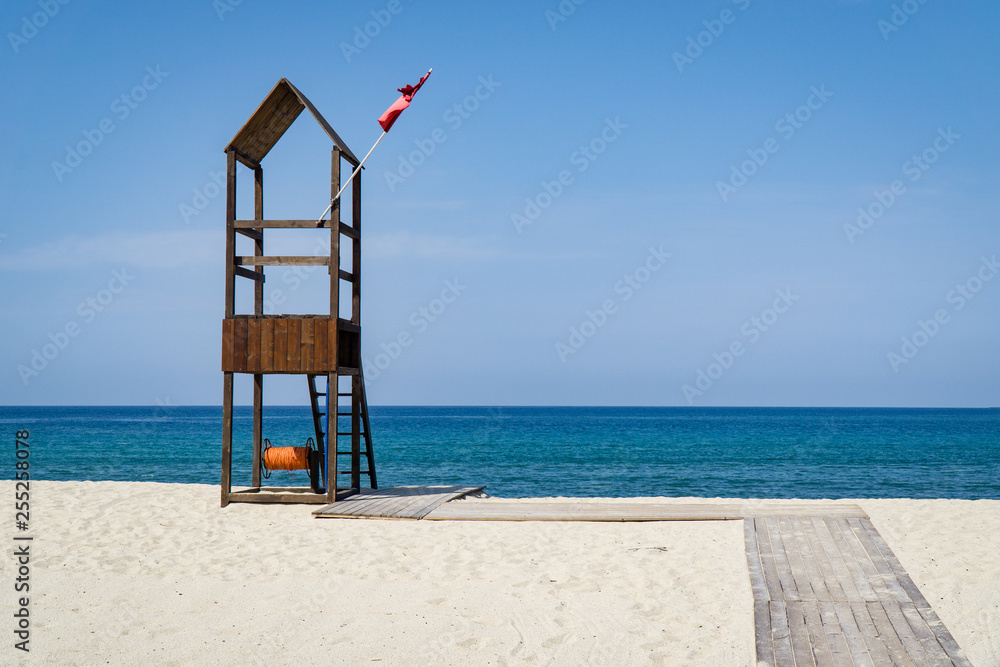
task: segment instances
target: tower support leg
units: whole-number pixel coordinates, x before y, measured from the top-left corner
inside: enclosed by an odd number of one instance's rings
[[[223,399],[223,422],[222,445],[222,469],[221,492],[221,506],[226,507],[229,503],[229,497],[231,489],[232,446],[233,424],[233,372],[224,372]]]
[[[252,476],[251,486],[255,488],[259,488],[261,484],[262,424],[262,386],[263,374],[254,374],[253,419],[253,441],[252,445],[253,451]]]

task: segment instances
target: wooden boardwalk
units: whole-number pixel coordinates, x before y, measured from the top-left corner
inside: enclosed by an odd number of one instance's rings
[[[951,665],[972,667],[955,641],[868,518],[825,516],[752,517],[744,520],[746,552],[753,589],[757,664],[778,667],[828,667],[846,665],[904,665],[908,667]]]
[[[757,667],[810,667],[875,666],[936,667],[943,665],[971,667],[960,648],[861,508],[851,503],[834,503],[729,501],[688,503],[569,502],[474,500],[447,502],[483,491],[481,486],[410,486],[367,491],[313,511],[316,517],[413,519],[479,521],[585,521],[596,522],[704,520],[744,520],[747,562],[753,590]]]
[[[325,518],[376,518],[399,519],[423,519],[430,512],[442,504],[455,499],[480,492],[485,488],[481,486],[403,486],[374,490],[369,490],[346,498],[335,503],[326,505],[314,511],[313,516]]]
[[[858,504],[832,503],[821,505],[791,501],[765,504],[738,502],[673,503],[575,502],[518,502],[469,500],[463,502],[443,504],[426,515],[427,520],[496,521],[566,521],[621,522],[698,520],[733,520],[753,516],[765,516],[814,515],[818,512],[837,517],[867,517]]]

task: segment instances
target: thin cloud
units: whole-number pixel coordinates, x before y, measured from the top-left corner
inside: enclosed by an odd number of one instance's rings
[[[0,271],[24,271],[74,269],[100,264],[123,264],[143,268],[162,269],[177,268],[184,265],[221,262],[223,244],[222,233],[218,231],[183,230],[164,232],[152,232],[140,234],[116,233],[87,237],[72,235],[0,256]]]

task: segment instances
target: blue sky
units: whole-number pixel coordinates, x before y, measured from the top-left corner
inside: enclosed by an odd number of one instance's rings
[[[998,13],[996,3],[715,1],[683,3],[435,2],[276,3],[262,0],[98,3],[12,0],[0,9],[3,141],[0,145],[0,405],[220,404],[225,210],[214,181],[225,168],[224,147],[281,76],[307,95],[356,153],[363,155],[380,133],[375,118],[431,66],[435,72],[370,159],[364,178],[363,348],[372,404],[572,405],[1000,406],[1000,301],[998,212]],[[329,140],[305,113],[264,161],[266,218],[318,216],[328,201]],[[327,276],[268,268],[270,312],[323,312]],[[267,403],[306,403],[301,378],[276,378],[265,385]],[[317,236],[275,233],[268,253],[309,254]],[[249,217],[248,170],[240,170],[240,214]],[[236,400],[247,402],[250,383],[240,377]],[[246,312],[251,290],[240,284],[239,306]]]

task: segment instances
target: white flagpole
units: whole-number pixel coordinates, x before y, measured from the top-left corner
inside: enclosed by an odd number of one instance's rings
[[[361,169],[365,162],[372,153],[382,139],[388,133],[385,130],[369,151],[367,155],[362,159],[351,175],[332,199],[329,205],[317,220],[317,224],[322,223],[324,217],[332,208],[339,199],[342,193]]]

